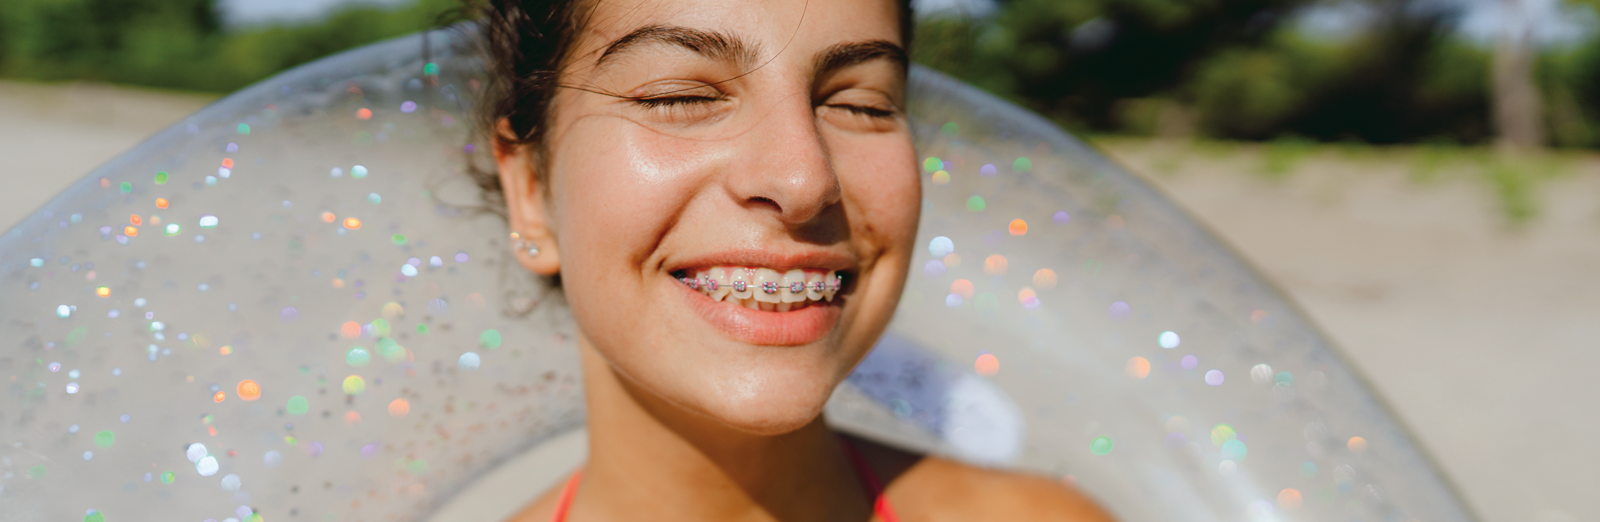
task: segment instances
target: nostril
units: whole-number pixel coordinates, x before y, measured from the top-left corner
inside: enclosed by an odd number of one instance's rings
[[[772,210],[781,214],[782,208],[777,202],[769,198],[757,196],[758,197],[753,197],[748,200],[751,205],[756,206],[761,206],[770,208]]]

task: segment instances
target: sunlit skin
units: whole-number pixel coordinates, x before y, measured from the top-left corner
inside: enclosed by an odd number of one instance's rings
[[[512,228],[539,247],[539,256],[518,255],[531,272],[559,275],[577,324],[589,418],[590,455],[569,521],[671,520],[828,521],[873,519],[871,503],[821,412],[828,397],[885,330],[901,294],[916,235],[921,196],[912,141],[905,117],[905,66],[896,5],[890,1],[627,0],[597,4],[563,71],[543,147],[497,147],[495,152]],[[1053,481],[982,470],[860,441],[902,520],[1106,519],[1092,503]],[[753,311],[710,300],[677,280],[682,271],[719,265],[835,270],[845,273],[845,290],[832,302],[790,312]],[[549,521],[559,490],[551,490],[513,520]]]

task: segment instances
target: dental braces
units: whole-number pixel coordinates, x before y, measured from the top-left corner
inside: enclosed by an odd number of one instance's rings
[[[709,291],[716,291],[719,287],[719,282],[706,275],[699,279],[687,277],[679,279],[691,289],[698,290],[703,286]],[[842,276],[836,276],[831,284],[823,281],[818,281],[811,285],[815,292],[825,292],[830,288],[836,292],[842,288]],[[768,281],[761,284],[762,291],[767,294],[776,294],[781,288],[777,282]],[[807,283],[801,282],[790,282],[787,289],[794,294],[805,293]],[[749,281],[734,281],[730,283],[735,292],[742,292],[749,289]]]

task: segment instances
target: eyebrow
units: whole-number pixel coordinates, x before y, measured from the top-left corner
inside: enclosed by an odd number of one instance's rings
[[[908,65],[909,61],[906,51],[900,45],[884,40],[873,40],[872,41],[845,43],[834,45],[818,55],[815,66],[819,75],[874,60],[888,60],[903,69]]]
[[[654,44],[680,47],[709,58],[726,61],[730,61],[746,66],[753,64],[759,56],[759,47],[736,36],[717,32],[678,26],[652,25],[634,30],[610,43],[595,62],[597,67],[601,66],[611,57],[625,53],[635,48]]]

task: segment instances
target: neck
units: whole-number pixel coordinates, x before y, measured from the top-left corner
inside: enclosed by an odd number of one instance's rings
[[[583,480],[572,509],[572,520],[674,520],[803,521],[868,520],[872,508],[836,437],[820,416],[796,431],[774,435],[760,435],[739,431],[711,418],[665,401],[618,374],[585,339],[580,338],[588,415],[590,453]]]

